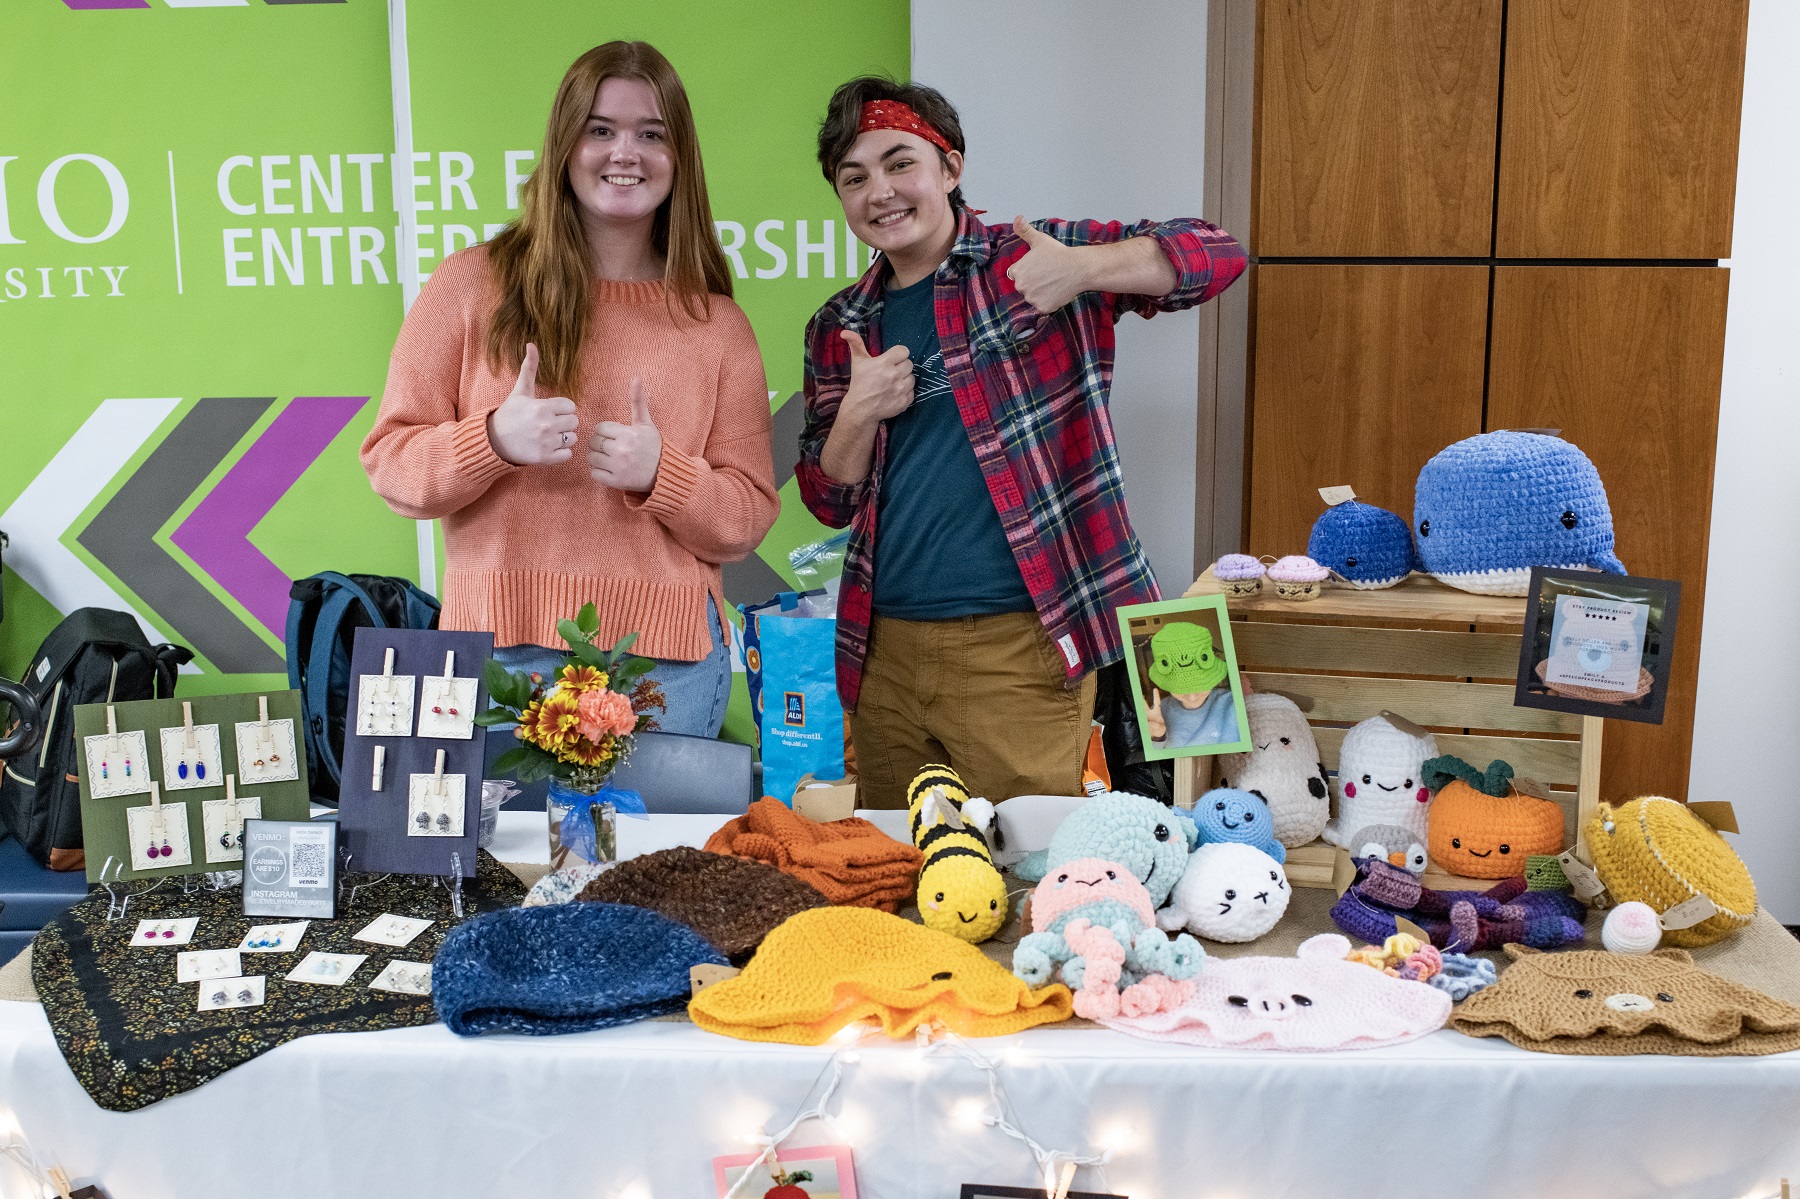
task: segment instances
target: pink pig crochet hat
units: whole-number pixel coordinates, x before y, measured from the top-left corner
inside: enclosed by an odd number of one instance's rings
[[[1176,1009],[1135,1017],[1118,1017],[1102,1021],[1110,1028],[1148,1039],[1163,1039],[1210,1047],[1315,1051],[1372,1048],[1414,1040],[1444,1026],[1453,1006],[1449,995],[1427,984],[1399,979],[1344,959],[1351,947],[1347,937],[1323,933],[1302,943],[1295,958],[1260,957],[1212,958],[1194,981],[1193,997]]]

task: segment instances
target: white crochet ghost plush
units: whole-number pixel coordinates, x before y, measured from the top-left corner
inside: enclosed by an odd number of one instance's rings
[[[1166,906],[1157,912],[1158,925],[1169,933],[1184,928],[1200,936],[1217,942],[1236,943],[1253,941],[1272,929],[1287,909],[1291,895],[1282,866],[1259,848],[1234,841],[1202,844],[1192,855]]]
[[[1312,730],[1294,701],[1275,693],[1256,693],[1244,699],[1252,746],[1249,753],[1222,755],[1219,785],[1248,791],[1262,798],[1270,809],[1276,839],[1291,849],[1318,839],[1330,816],[1330,793]]]
[[[1338,812],[1322,834],[1328,842],[1355,852],[1359,847],[1349,844],[1354,834],[1368,825],[1393,825],[1410,831],[1422,844],[1427,841],[1427,815],[1432,794],[1425,786],[1421,775],[1424,761],[1439,754],[1435,740],[1428,732],[1419,737],[1402,730],[1379,715],[1360,722],[1347,732],[1340,750],[1337,784]]]

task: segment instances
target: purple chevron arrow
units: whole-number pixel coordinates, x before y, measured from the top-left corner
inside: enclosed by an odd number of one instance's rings
[[[279,635],[285,632],[291,580],[248,539],[251,532],[365,404],[369,397],[296,397],[281,413],[173,534],[172,540],[269,630]]]

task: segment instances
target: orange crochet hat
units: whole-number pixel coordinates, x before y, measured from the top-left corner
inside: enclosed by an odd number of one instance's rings
[[[743,973],[701,991],[689,1003],[690,1018],[705,1030],[745,1040],[817,1045],[854,1021],[875,1018],[890,1037],[904,1037],[925,1022],[934,1020],[965,1037],[1004,1035],[1071,1017],[1072,993],[1060,983],[1034,990],[969,943],[904,919],[862,907],[816,908],[794,915],[770,933]]]
[[[723,825],[705,844],[705,851],[762,861],[815,887],[833,904],[883,908],[891,913],[911,900],[924,856],[914,847],[888,836],[869,821],[856,818],[820,823],[804,818],[773,797],[763,797],[750,806],[746,814]]]

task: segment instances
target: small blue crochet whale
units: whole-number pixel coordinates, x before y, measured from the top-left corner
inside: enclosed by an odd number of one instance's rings
[[[1391,511],[1353,499],[1328,508],[1315,522],[1308,540],[1307,555],[1357,589],[1379,589],[1397,585],[1415,566],[1412,534],[1405,521]]]
[[[1604,487],[1595,466],[1576,446],[1555,436],[1499,430],[1462,440],[1437,453],[1423,468],[1416,482],[1413,532],[1422,568],[1450,586],[1480,594],[1526,595],[1531,567],[1583,567],[1618,574],[1628,573],[1614,552],[1613,522]]]
[[[1199,833],[1199,844],[1234,842],[1247,844],[1263,851],[1279,863],[1285,864],[1286,849],[1275,836],[1272,817],[1265,801],[1252,793],[1232,788],[1217,788],[1205,793],[1196,803],[1192,814]]]

